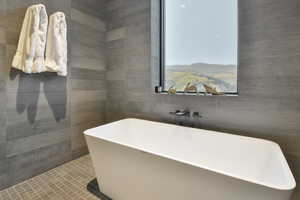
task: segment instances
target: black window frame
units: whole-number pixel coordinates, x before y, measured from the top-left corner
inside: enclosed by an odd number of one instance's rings
[[[159,33],[159,44],[160,51],[159,54],[159,88],[161,88],[160,93],[168,93],[168,88],[165,88],[165,17],[165,0],[159,0],[160,2],[160,6],[159,7],[160,11],[159,28],[160,28]],[[237,42],[237,91],[235,92],[228,92],[222,93],[229,96],[233,95],[234,96],[239,94],[239,61],[240,63],[239,56],[239,44],[240,46],[239,39],[239,0],[237,0]],[[180,94],[196,94],[195,92],[190,92],[178,91],[175,93]],[[198,92],[197,94],[207,94],[204,92]]]

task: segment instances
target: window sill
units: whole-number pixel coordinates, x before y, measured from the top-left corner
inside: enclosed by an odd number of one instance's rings
[[[177,96],[197,96],[212,97],[238,97],[239,95],[238,93],[234,94],[228,94],[216,95],[201,93],[180,93],[172,94],[168,94],[168,92],[155,92],[155,94],[162,95]]]

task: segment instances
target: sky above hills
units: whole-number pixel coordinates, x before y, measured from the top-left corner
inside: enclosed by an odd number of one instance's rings
[[[228,65],[229,64],[237,65],[237,22],[237,0],[184,0],[166,0],[166,35],[165,40],[166,56],[165,54],[166,65],[188,65],[201,62],[204,63]]]

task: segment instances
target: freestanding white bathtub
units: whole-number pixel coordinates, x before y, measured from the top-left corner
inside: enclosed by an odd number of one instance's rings
[[[103,193],[115,200],[289,200],[296,185],[294,178],[279,146],[275,143],[264,140],[210,131],[135,119],[126,119],[85,131],[86,138],[100,188]]]

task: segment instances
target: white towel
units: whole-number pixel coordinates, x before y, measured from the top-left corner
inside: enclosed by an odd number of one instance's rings
[[[44,58],[45,52],[46,41],[48,22],[48,17],[46,11],[45,6],[41,4],[37,4],[39,5],[34,5],[28,8],[26,12],[25,18],[23,22],[22,29],[20,35],[17,51],[14,57],[13,61],[12,66],[26,73],[38,73],[46,71]]]
[[[56,12],[50,16],[49,23],[47,40],[46,55],[46,64],[47,70],[53,72],[57,72],[58,75],[62,76],[66,76],[67,74],[67,27],[65,14],[61,12]]]

